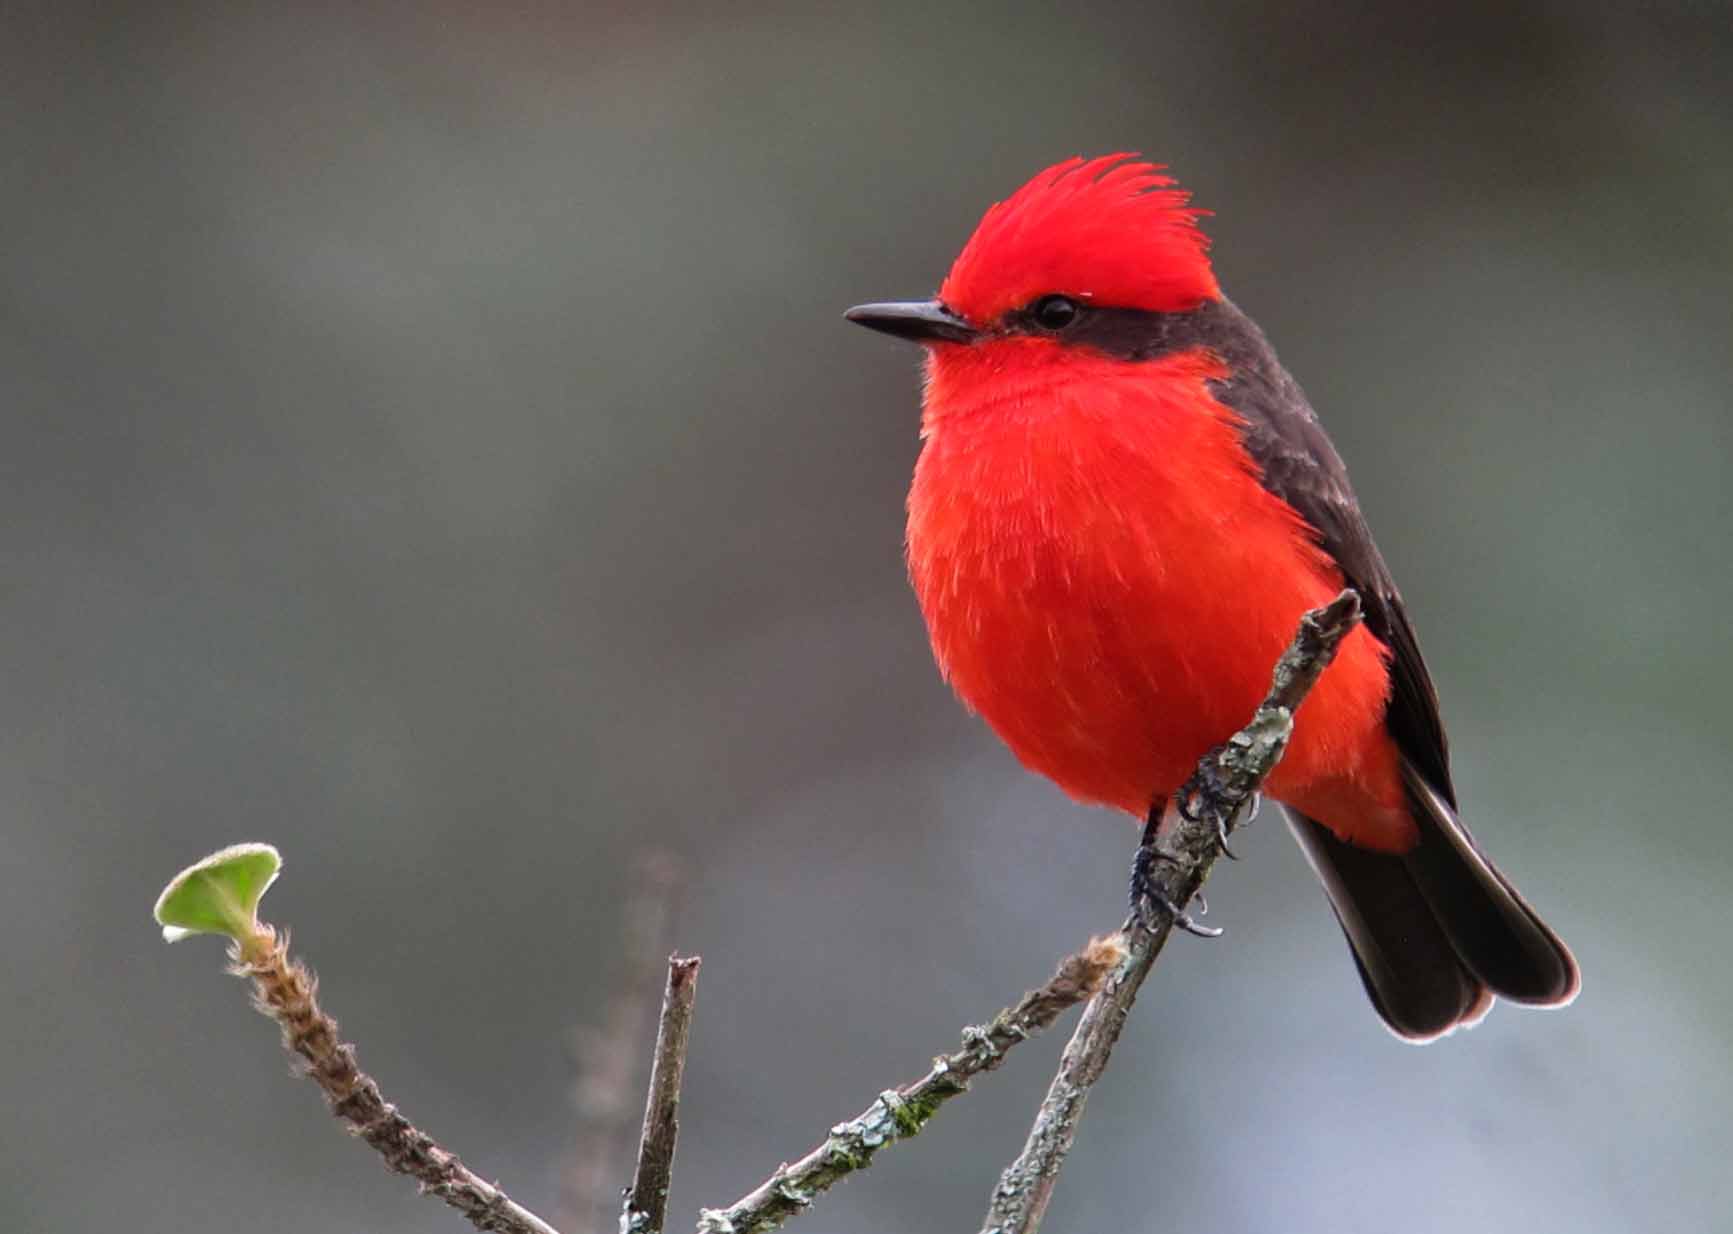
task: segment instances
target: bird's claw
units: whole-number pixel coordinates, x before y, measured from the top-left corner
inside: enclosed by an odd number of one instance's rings
[[[1239,857],[1228,845],[1229,830],[1226,819],[1218,816],[1216,822],[1217,843],[1220,853],[1228,859],[1238,861]]]
[[[1222,808],[1224,802],[1230,798],[1230,787],[1222,778],[1217,769],[1217,758],[1222,748],[1218,746],[1202,759],[1193,775],[1182,785],[1175,798],[1177,811],[1186,820],[1195,823],[1210,821],[1214,824],[1219,852],[1230,860],[1240,860],[1229,845],[1228,838],[1233,827],[1236,810]],[[1249,804],[1244,817],[1237,825],[1242,826],[1255,819],[1261,806],[1262,794],[1255,791],[1249,799]]]
[[[1202,925],[1155,884],[1151,873],[1153,865],[1160,855],[1151,844],[1142,844],[1136,851],[1132,865],[1129,900],[1132,918],[1150,929],[1158,924],[1150,911],[1158,909],[1165,914],[1175,927],[1195,936],[1207,938],[1220,937],[1224,932],[1221,928]],[[1196,897],[1200,916],[1208,912],[1207,902],[1200,893]]]
[[[1224,932],[1222,928],[1203,925],[1164,895],[1152,892],[1149,898],[1154,907],[1158,908],[1171,919],[1173,926],[1191,935],[1203,938],[1220,938]]]
[[[1187,820],[1194,823],[1203,821],[1207,811],[1219,813],[1219,804],[1228,794],[1228,786],[1222,779],[1216,767],[1218,757],[1223,747],[1217,745],[1202,759],[1193,773],[1180,788],[1176,796],[1177,811]]]

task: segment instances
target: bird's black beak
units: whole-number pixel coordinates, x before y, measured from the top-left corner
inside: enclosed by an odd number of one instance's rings
[[[981,334],[963,318],[952,312],[936,300],[918,302],[896,302],[864,304],[851,308],[844,314],[847,320],[890,335],[923,343],[944,342],[969,344],[975,341]]]

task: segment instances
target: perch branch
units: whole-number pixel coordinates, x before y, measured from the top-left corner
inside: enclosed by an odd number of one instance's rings
[[[1295,639],[1276,665],[1269,694],[1245,727],[1199,763],[1196,799],[1183,811],[1170,802],[1154,842],[1156,853],[1150,880],[1171,905],[1187,906],[1197,896],[1239,815],[1283,754],[1292,731],[1294,713],[1333,657],[1341,642],[1360,620],[1359,597],[1346,590],[1327,606],[1305,614]],[[1023,1151],[1002,1174],[990,1202],[982,1234],[1036,1234],[1075,1134],[1091,1087],[1102,1076],[1135,998],[1174,927],[1172,918],[1159,912],[1153,928],[1135,915],[1122,930],[1127,956],[1086,1006],[1034,1121]]]
[[[1067,1007],[1089,1000],[1021,1154],[1003,1174],[992,1198],[983,1234],[1036,1234],[1092,1086],[1104,1071],[1134,999],[1174,926],[1171,914],[1150,926],[1137,914],[1115,935],[1099,939],[1063,962],[1052,979],[986,1024],[965,1030],[960,1050],[938,1057],[922,1079],[881,1094],[863,1113],[832,1128],[825,1141],[726,1209],[702,1209],[697,1234],[763,1234],[811,1206],[817,1194],[871,1162],[881,1148],[919,1133],[943,1103],[967,1090],[972,1077],[999,1066],[1010,1047],[1051,1025]],[[341,1040],[336,1022],[317,1004],[315,976],[288,954],[288,940],[253,916],[257,897],[275,874],[276,851],[253,844],[212,856],[255,860],[264,848],[273,862],[245,904],[171,901],[206,863],[182,873],[158,901],[157,916],[171,939],[177,931],[230,933],[232,972],[252,980],[256,1008],[280,1024],[285,1048],[300,1059],[334,1112],[392,1168],[464,1214],[480,1230],[512,1234],[558,1234],[555,1228],[514,1201],[405,1119],[356,1063],[354,1048]],[[1246,727],[1201,762],[1183,810],[1171,801],[1153,837],[1149,889],[1156,900],[1184,907],[1196,896],[1242,811],[1284,753],[1296,710],[1361,616],[1358,596],[1346,590],[1329,605],[1306,615],[1293,643],[1277,664],[1270,693]],[[621,1234],[661,1234],[677,1130],[676,1115],[699,960],[672,956],[636,1171],[621,1218]],[[208,909],[226,920],[215,927],[202,915]],[[247,926],[227,928],[243,909]]]
[[[832,1127],[826,1140],[793,1164],[782,1164],[764,1183],[726,1209],[704,1209],[697,1227],[699,1234],[760,1234],[777,1228],[812,1204],[816,1195],[871,1162],[882,1147],[917,1134],[943,1103],[967,1090],[972,1076],[997,1068],[1010,1048],[1050,1025],[1067,1008],[1090,997],[1125,958],[1120,936],[1093,940],[1082,951],[1063,960],[1051,981],[1000,1013],[989,1023],[964,1030],[961,1049],[935,1059],[931,1069],[919,1081],[882,1093],[861,1115]]]
[[[576,1123],[573,1143],[566,1155],[561,1204],[555,1218],[560,1229],[586,1234],[616,1229],[622,1199],[617,1166],[632,1153],[638,1134],[642,1046],[656,1020],[655,989],[642,978],[665,961],[671,946],[670,922],[683,871],[672,853],[654,848],[641,852],[630,866],[630,884],[621,909],[619,948],[612,987],[599,1023],[574,1031],[575,1080],[572,1092]]]
[[[289,959],[287,939],[262,923],[231,949],[232,972],[252,980],[256,1008],[280,1024],[285,1048],[302,1060],[306,1074],[321,1088],[334,1114],[356,1135],[381,1155],[388,1168],[416,1179],[421,1189],[457,1209],[480,1230],[511,1234],[558,1234],[551,1225],[510,1199],[499,1187],[482,1179],[385,1101],[377,1083],[356,1065],[354,1048],[340,1039],[337,1023],[320,1007],[316,995],[317,980],[301,962]]]
[[[677,1114],[701,958],[670,956],[642,1131],[633,1181],[625,1196],[619,1229],[622,1234],[662,1234],[678,1131]]]

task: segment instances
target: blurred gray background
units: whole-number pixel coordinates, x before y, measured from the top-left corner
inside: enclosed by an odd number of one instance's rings
[[[1729,607],[1733,29],[1726,5],[1168,6],[847,5],[828,12],[718,6],[85,6],[0,4],[0,823],[0,1228],[9,1231],[427,1231],[465,1228],[344,1140],[204,939],[165,949],[147,915],[165,877],[223,842],[270,839],[289,863],[270,899],[388,1096],[531,1206],[554,1210],[574,1135],[569,1040],[625,982],[655,990],[659,969],[622,971],[618,920],[636,853],[664,844],[686,867],[674,939],[705,959],[670,1228],[736,1197],[1118,920],[1133,827],[1026,776],[937,681],[901,565],[902,496],[916,449],[917,355],[840,321],[851,302],[929,293],[986,205],[1062,156],[1135,148],[1170,164],[1208,209],[1223,284],[1267,329],[1331,426],[1413,609],[1445,698],[1468,820],[1581,958],[1585,993],[1562,1014],[1499,1009],[1478,1030],[1414,1050],[1378,1026],[1322,898],[1272,813],[1210,886],[1223,941],[1177,940],[1145,994],[1048,1216],[1053,1232],[1727,1229],[1733,1010]],[[1049,1075],[1069,1020],[805,1220],[810,1232],[972,1231]]]

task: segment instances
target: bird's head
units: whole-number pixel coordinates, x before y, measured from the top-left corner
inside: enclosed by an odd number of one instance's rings
[[[1161,167],[1122,153],[1092,159],[1072,158],[1040,172],[1012,196],[990,208],[955,261],[935,300],[868,304],[847,311],[850,321],[949,351],[951,346],[1034,339],[1057,343],[1086,336],[1089,317],[1105,310],[1156,313],[1186,312],[1221,296],[1207,254],[1208,240],[1197,224],[1201,213]]]

